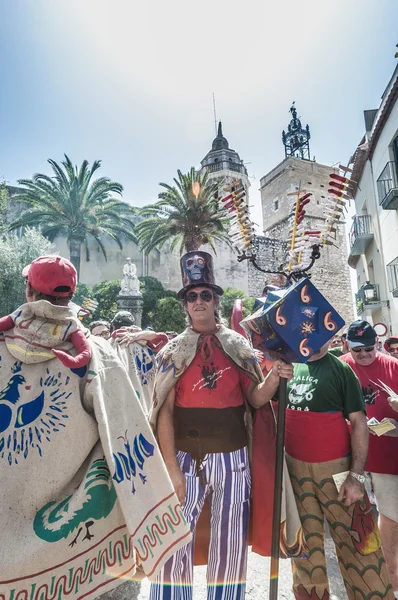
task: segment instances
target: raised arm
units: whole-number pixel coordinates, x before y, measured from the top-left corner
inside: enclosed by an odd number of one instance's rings
[[[293,367],[291,364],[287,364],[281,360],[276,360],[273,365],[271,370],[263,382],[257,385],[254,383],[250,386],[247,392],[247,398],[250,404],[255,408],[259,408],[271,400],[274,396],[278,388],[281,377],[290,380],[293,376]]]

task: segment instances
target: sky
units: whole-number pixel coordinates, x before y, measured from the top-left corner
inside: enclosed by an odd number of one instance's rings
[[[363,110],[379,107],[381,96],[396,66],[395,46],[398,41],[398,2],[394,0],[312,0],[271,2],[267,0],[204,0],[198,3],[187,0],[145,0],[0,0],[0,178],[15,186],[19,178],[30,178],[36,172],[51,174],[48,157],[60,162],[65,152],[76,164],[101,158],[102,166],[99,173],[123,184],[125,200],[138,207],[156,201],[161,181],[171,183],[178,168],[185,172],[206,156],[214,137],[213,92],[216,99],[216,116],[222,120],[224,135],[246,164],[252,184],[250,198],[255,222],[261,220],[259,180],[285,157],[280,132],[288,126],[293,99],[304,125],[311,125],[311,155],[324,164],[346,163],[364,132]]]

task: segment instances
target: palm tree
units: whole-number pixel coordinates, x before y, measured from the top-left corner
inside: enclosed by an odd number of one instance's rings
[[[133,232],[136,210],[128,204],[113,197],[112,193],[122,194],[123,188],[121,184],[104,177],[92,180],[94,173],[100,168],[101,160],[95,160],[90,169],[88,161],[84,160],[80,168],[74,166],[67,155],[61,163],[62,167],[52,159],[48,160],[54,172],[53,178],[43,174],[35,174],[32,179],[21,179],[18,183],[26,188],[13,195],[12,200],[28,203],[32,206],[10,225],[9,230],[30,226],[38,227],[44,236],[52,241],[58,236],[66,236],[70,250],[70,259],[80,275],[81,245],[85,245],[87,261],[90,259],[88,245],[90,237],[95,239],[106,260],[107,256],[103,238],[107,237],[114,240],[122,250],[122,235],[136,242],[136,238]]]
[[[158,184],[167,190],[159,194],[159,201],[154,204],[142,208],[139,213],[143,220],[135,226],[135,233],[140,247],[148,253],[156,247],[161,248],[167,241],[171,241],[170,251],[180,244],[180,252],[196,250],[202,245],[209,244],[215,253],[214,241],[223,241],[231,245],[227,233],[229,222],[225,215],[225,211],[219,208],[217,197],[219,182],[215,182],[208,179],[208,173],[201,174],[193,168],[185,175],[178,169],[178,179],[174,178],[175,185],[171,186],[165,183]],[[196,182],[200,187],[194,186]]]

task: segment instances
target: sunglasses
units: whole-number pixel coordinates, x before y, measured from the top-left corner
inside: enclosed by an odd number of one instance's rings
[[[95,334],[96,337],[101,337],[105,338],[109,336],[110,335],[110,331],[107,329],[104,330],[100,333],[99,334]]]
[[[371,352],[374,350],[375,346],[370,346],[366,347],[360,346],[362,347],[355,347],[350,349],[355,353],[367,352]]]
[[[389,353],[398,353],[398,347],[396,348],[391,348],[391,346],[388,350]]]
[[[200,296],[200,299],[206,302],[210,302],[213,298],[213,294],[209,291],[205,290],[199,293],[199,294],[195,292],[188,292],[185,297],[188,303],[194,303]]]

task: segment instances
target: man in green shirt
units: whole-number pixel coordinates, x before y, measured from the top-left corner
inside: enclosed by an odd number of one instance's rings
[[[324,518],[328,521],[330,531],[335,543],[339,565],[349,600],[356,600],[359,591],[365,598],[371,589],[378,597],[394,599],[388,572],[380,546],[379,532],[364,487],[364,468],[368,450],[368,431],[362,394],[358,379],[350,367],[328,352],[329,344],[326,344],[304,364],[294,364],[294,377],[288,382],[285,444],[286,458],[309,551],[309,559],[293,559],[293,588],[296,599],[329,598],[329,591],[324,550]],[[339,490],[333,477],[339,474]],[[347,419],[352,427],[350,432]]]

